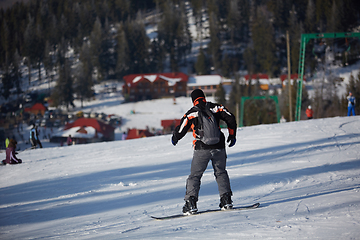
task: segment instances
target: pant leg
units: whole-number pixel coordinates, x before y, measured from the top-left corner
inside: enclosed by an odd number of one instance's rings
[[[33,148],[34,147],[35,148],[37,143],[35,139],[31,138],[30,137],[30,141]]]
[[[352,113],[354,117],[355,115],[355,107],[353,105],[352,109]]]
[[[38,138],[37,142],[41,149],[42,148],[43,148],[41,143],[39,139]]]
[[[212,156],[211,161],[212,159],[212,164],[214,171],[214,173],[218,186],[219,195],[221,196],[225,193],[232,193],[230,185],[230,180],[228,174],[226,170],[226,161],[227,157],[225,149],[213,149],[215,150],[211,150]]]
[[[211,155],[210,150],[194,150],[193,158],[192,161],[191,166],[191,170],[190,174],[187,179],[186,184],[186,192],[184,200],[188,200],[192,196],[196,197],[196,199],[198,199],[199,189],[200,191],[201,178],[203,174],[207,167],[209,160],[210,162]]]
[[[351,106],[348,107],[348,112],[347,116],[351,116]]]

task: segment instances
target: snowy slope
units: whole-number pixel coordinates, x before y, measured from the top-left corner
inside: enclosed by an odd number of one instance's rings
[[[192,157],[191,134],[186,135],[175,148],[171,144],[169,135],[135,140],[121,141],[64,147],[51,147],[21,152],[18,156],[25,162],[21,165],[0,167],[0,233],[1,239],[148,239],[343,239],[359,239],[360,219],[360,117],[343,117],[239,128],[237,145],[228,149],[228,169],[234,194],[233,198],[235,205],[244,205],[260,201],[262,208],[238,212],[222,212],[165,221],[154,221],[149,216],[181,213],[186,178],[189,173],[190,163]],[[198,206],[201,210],[217,207],[219,200],[211,164],[203,176]],[[6,157],[3,151],[0,158]]]

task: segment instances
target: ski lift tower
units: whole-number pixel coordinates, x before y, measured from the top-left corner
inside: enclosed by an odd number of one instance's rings
[[[298,82],[297,96],[296,105],[295,117],[295,121],[300,121],[301,111],[302,89],[303,85],[304,69],[305,55],[306,45],[309,41],[310,39],[331,38],[345,38],[356,37],[360,37],[360,33],[358,32],[350,32],[348,33],[320,33],[302,34],[301,37],[301,44],[300,49],[298,74],[300,78]]]

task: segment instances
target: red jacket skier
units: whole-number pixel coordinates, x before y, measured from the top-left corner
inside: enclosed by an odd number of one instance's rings
[[[309,119],[313,119],[313,115],[314,111],[312,109],[310,104],[306,110],[306,114],[308,118]]]

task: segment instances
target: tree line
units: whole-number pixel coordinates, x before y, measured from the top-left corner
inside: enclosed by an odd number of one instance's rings
[[[25,63],[28,67],[28,80],[31,81],[30,69],[38,69],[38,77],[41,81],[41,68],[45,69],[48,78],[53,78],[54,74],[59,75],[54,93],[55,104],[72,106],[74,95],[83,100],[92,97],[92,87],[95,81],[118,78],[131,73],[143,73],[169,71],[179,71],[182,66],[188,66],[188,73],[204,74],[217,73],[227,77],[235,77],[239,70],[247,70],[249,74],[262,72],[272,76],[278,76],[286,65],[286,51],[285,32],[289,31],[291,42],[291,73],[298,73],[299,43],[301,33],[326,32],[347,32],[359,25],[360,2],[356,0],[193,0],[186,1],[174,0],[39,0],[31,0],[27,3],[18,2],[10,8],[0,10],[0,64],[3,86],[1,93],[5,98],[9,98],[11,88],[16,87],[17,93],[21,92],[21,75],[20,64]],[[189,13],[195,18],[196,37],[200,44],[199,54],[194,61],[190,56],[193,40],[189,28]],[[315,43],[310,43],[306,61],[311,72],[315,69],[318,60],[314,56],[313,47]],[[157,26],[157,38],[151,39],[147,36],[147,26],[150,22]],[[72,58],[67,55],[69,49],[73,49],[76,57]]]

